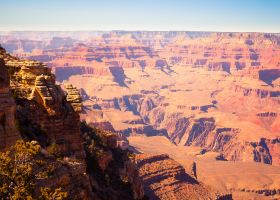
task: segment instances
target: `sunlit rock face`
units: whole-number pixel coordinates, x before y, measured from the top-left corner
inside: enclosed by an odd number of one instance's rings
[[[56,74],[59,81],[73,84],[84,91],[85,96],[84,109],[80,116],[90,123],[105,125],[110,129],[128,135],[140,134],[165,136],[178,145],[197,146],[220,152],[229,160],[257,161],[275,165],[279,165],[277,159],[270,155],[268,140],[278,141],[279,135],[279,115],[269,116],[259,115],[259,113],[273,112],[278,113],[280,91],[277,82],[279,78],[279,36],[271,34],[249,33],[202,33],[180,32],[110,32],[94,36],[83,42],[76,42],[71,46],[48,50],[27,55],[29,57],[35,56],[44,58],[49,57],[48,64]],[[278,148],[279,143],[275,142],[270,148]]]
[[[71,196],[83,199],[88,199],[92,197],[91,188],[88,175],[86,173],[86,167],[85,153],[83,147],[83,142],[80,132],[80,119],[79,115],[72,106],[73,98],[69,98],[67,102],[66,96],[60,87],[55,84],[55,77],[46,66],[39,62],[27,60],[22,60],[9,54],[2,47],[0,50],[0,71],[1,75],[0,90],[0,98],[1,134],[0,138],[1,144],[1,149],[10,147],[15,144],[18,139],[33,140],[37,140],[43,148],[47,149],[51,146],[55,146],[58,154],[64,158],[65,166],[58,161],[56,165],[57,169],[51,179],[42,180],[40,184],[48,186],[52,186],[56,185],[62,187]],[[13,92],[13,97],[10,96]]]
[[[71,84],[67,84],[60,86],[55,83],[56,80],[50,69],[40,62],[28,60],[23,60],[12,56],[1,48],[0,55],[0,116],[1,121],[0,138],[1,144],[0,151],[4,150],[16,143],[17,139],[36,140],[42,147],[42,153],[44,154],[46,162],[53,162],[56,167],[51,177],[39,181],[37,185],[42,185],[50,187],[62,187],[68,194],[70,199],[108,199],[109,191],[113,192],[114,199],[141,199],[144,195],[142,181],[139,177],[135,163],[128,156],[128,140],[122,135],[104,131],[94,132],[85,133],[81,127],[80,117],[79,115],[82,111],[82,101],[79,90]],[[94,153],[86,151],[99,141],[103,141],[98,150],[94,148]],[[48,152],[51,148],[59,156],[60,160],[55,160]],[[94,165],[91,160],[96,160],[99,167],[100,171],[94,171]],[[104,184],[104,179],[109,177],[113,180],[108,184]]]
[[[55,77],[48,68],[41,63],[33,61],[24,60],[20,60],[7,54],[5,60],[6,64],[11,72],[11,87],[17,99],[18,104],[17,113],[18,116],[24,116],[26,121],[30,121],[46,134],[47,140],[45,140],[46,145],[53,143],[58,144],[61,149],[61,151],[73,156],[75,153],[77,157],[82,156],[82,149],[79,126],[79,116],[70,105],[65,100],[66,96],[60,87],[55,84]]]
[[[56,84],[56,77],[46,65],[40,62],[22,59],[12,56],[1,48],[0,53],[0,116],[1,121],[0,138],[1,145],[0,150],[5,150],[14,144],[18,139],[31,140],[37,140],[42,147],[41,151],[44,156],[44,161],[49,162],[56,166],[51,176],[36,183],[36,187],[42,185],[49,187],[62,187],[63,191],[67,192],[70,199],[110,199],[113,192],[113,199],[142,199],[144,195],[143,185],[134,161],[129,158],[128,146],[128,140],[123,135],[101,130],[93,130],[86,132],[81,125],[79,113],[83,112],[82,100],[81,96],[86,97],[86,93],[79,90],[71,84],[60,85]],[[50,152],[53,152],[60,158],[56,160]],[[103,181],[110,179],[110,182]],[[98,165],[98,169],[94,168]],[[88,152],[90,148],[92,151]]]
[[[164,200],[179,199],[185,200],[190,199],[196,200],[201,199],[232,199],[232,195],[223,194],[219,194],[215,191],[195,179],[192,175],[188,174],[182,166],[177,162],[172,159],[167,155],[164,154],[160,155],[155,155],[143,154],[136,156],[137,164],[140,174],[144,181],[145,191],[146,195],[151,199],[160,199]]]
[[[279,181],[273,178],[268,178],[270,173],[278,174],[279,158],[280,108],[279,104],[280,92],[279,76],[280,62],[279,34],[247,33],[159,32],[123,32],[115,31],[91,34],[82,32],[79,37],[72,33],[71,37],[76,40],[61,39],[61,45],[45,48],[53,38],[42,40],[37,34],[36,40],[42,41],[42,46],[38,45],[29,52],[13,48],[14,53],[24,58],[38,59],[45,62],[57,77],[57,81],[64,84],[72,84],[82,93],[83,105],[80,115],[82,119],[93,125],[121,134],[127,137],[149,136],[149,138],[156,138],[150,146],[155,145],[158,152],[169,153],[173,156],[180,151],[169,152],[157,137],[167,139],[175,149],[200,149],[194,159],[206,158],[197,164],[203,166],[201,179],[215,186],[217,181],[225,182],[222,187],[240,192],[251,191],[262,193],[279,189]],[[248,183],[240,171],[250,169],[256,170],[255,184]],[[68,98],[69,102],[78,103],[74,97],[75,89]],[[206,168],[208,162],[215,166],[216,172]],[[145,146],[148,139],[144,138],[138,148]],[[60,33],[60,37],[68,38],[70,33]],[[11,45],[8,40],[3,39],[4,45]],[[215,173],[221,173],[223,178],[215,177]],[[212,158],[214,154],[214,162],[208,160],[208,156]],[[221,160],[227,160],[226,164],[221,164]],[[178,162],[185,162],[181,156]],[[33,82],[26,76],[24,80]],[[152,148],[143,148],[146,152]],[[125,141],[123,148],[128,148]],[[232,180],[236,180],[239,184],[235,184]],[[46,106],[49,100],[45,98]],[[235,174],[233,179],[229,174]],[[257,173],[264,170],[264,174]],[[239,163],[240,170],[236,168]],[[260,188],[266,188],[265,192]],[[268,165],[257,165],[263,163]]]
[[[197,146],[223,153],[225,158],[230,160],[256,161],[275,165],[279,165],[278,159],[272,156],[269,148],[278,149],[279,129],[279,106],[280,89],[278,85],[280,61],[279,35],[275,34],[251,33],[219,33],[187,32],[102,32],[91,35],[75,37],[75,41],[68,38],[70,34],[57,38],[41,41],[44,47],[40,47],[28,54],[26,50],[22,57],[35,58],[46,62],[56,75],[58,81],[73,84],[84,93],[84,107],[81,117],[90,123],[103,126],[107,123],[106,128],[128,135],[140,134],[165,136],[178,145]],[[76,94],[70,94],[69,98],[79,106],[78,100],[72,99]],[[54,41],[60,41],[54,46],[45,47]],[[271,117],[259,113],[273,113],[277,113]],[[3,44],[10,45],[8,40]],[[268,141],[277,141],[272,144]]]

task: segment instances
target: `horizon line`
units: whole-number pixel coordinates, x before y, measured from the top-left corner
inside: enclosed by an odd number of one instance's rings
[[[171,30],[162,30],[156,29],[152,30],[144,29],[107,29],[109,30],[103,29],[83,29],[63,30],[58,30],[53,29],[47,30],[38,30],[34,29],[18,30],[17,29],[3,30],[0,29],[0,32],[193,32],[212,33],[254,33],[273,34],[280,34],[280,30],[279,32],[269,31],[230,31],[210,30]]]

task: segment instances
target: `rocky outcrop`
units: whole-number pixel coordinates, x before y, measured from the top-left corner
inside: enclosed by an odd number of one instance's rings
[[[120,132],[127,136],[131,135],[135,135],[140,134],[150,136],[167,136],[168,138],[167,131],[163,129],[155,129],[153,126],[149,125],[143,125],[135,128],[130,128],[122,130]]]
[[[54,75],[50,73],[49,69],[41,63],[33,61],[21,60],[11,56],[1,49],[1,56],[4,60],[7,66],[8,70],[1,59],[1,73],[3,73],[3,81],[1,84],[1,97],[6,97],[1,105],[4,113],[0,113],[4,123],[4,131],[1,138],[1,143],[12,145],[21,137],[17,137],[14,125],[17,119],[17,126],[22,138],[29,140],[36,140],[41,144],[43,148],[47,148],[55,147],[57,154],[65,159],[65,165],[58,166],[58,170],[53,180],[44,180],[41,184],[51,187],[55,185],[60,186],[62,185],[67,192],[71,195],[70,199],[73,198],[88,199],[92,198],[92,194],[89,181],[89,177],[86,173],[86,168],[85,155],[82,143],[83,142],[80,133],[80,126],[79,115],[74,110],[71,105],[66,102],[64,93],[55,83]],[[10,95],[9,86],[10,84],[15,100],[15,104]],[[4,73],[9,72],[6,77]],[[14,116],[16,110],[16,120]],[[7,118],[10,121],[6,122]],[[11,77],[10,81],[8,76]]]
[[[70,84],[64,86],[66,94],[66,101],[71,104],[75,112],[80,113],[82,110],[82,100],[78,89],[72,85]]]
[[[55,78],[53,74],[51,74],[50,69],[38,62],[32,61],[19,60],[7,54],[3,53],[4,59],[10,71],[11,81],[11,87],[16,97],[17,109],[17,115],[21,126],[26,126],[25,121],[28,121],[34,127],[36,127],[45,133],[46,139],[44,145],[57,144],[63,153],[70,155],[74,155],[77,157],[83,158],[84,156],[82,144],[82,139],[80,138],[79,121],[79,116],[70,104],[73,103],[73,90],[68,99],[71,103],[67,102],[66,97],[60,87],[55,84]]]
[[[95,127],[105,131],[114,132],[116,132],[114,128],[110,122],[108,121],[101,121],[103,122],[98,122],[88,123],[93,127]]]
[[[14,101],[11,95],[11,92],[9,86],[10,82],[7,67],[6,67],[4,62],[0,56],[0,150],[6,149],[7,148],[11,146],[11,145],[15,143],[13,142],[20,138],[19,132],[16,130],[15,113],[16,106]],[[0,49],[1,52],[4,49]]]
[[[280,138],[277,138],[273,139],[262,139],[260,142],[260,143],[264,149],[265,150],[267,151],[269,155],[268,158],[271,158],[271,164],[278,165],[279,167],[280,163],[280,152],[279,154],[280,146]],[[261,151],[264,152],[266,151]]]
[[[272,98],[280,96],[280,90],[276,88],[277,89],[269,88],[248,88],[237,85],[235,87],[235,91],[236,93],[240,93],[244,95],[245,96],[255,96],[259,98],[268,98],[272,97]]]
[[[144,192],[142,182],[139,176],[138,171],[133,159],[133,155],[125,148],[124,143],[119,143],[124,139],[119,136],[113,133],[105,131],[90,127],[85,124],[82,124],[82,134],[85,140],[85,147],[87,159],[88,166],[88,170],[90,175],[90,179],[93,191],[96,199],[100,199],[105,200],[110,199],[114,200],[125,199],[142,199],[144,196]]]
[[[173,199],[198,199],[219,199],[217,194],[209,188],[205,186],[194,178],[186,173],[184,168],[178,163],[172,159],[167,155],[152,155],[140,154],[136,156],[136,160],[140,173],[140,175],[144,182],[144,187],[146,195],[151,199],[164,199],[168,200]],[[228,199],[232,199],[230,195]]]
[[[199,145],[203,146],[205,145],[205,141],[207,138],[210,132],[214,130],[215,128],[215,122],[213,118],[203,118],[196,120],[192,126],[192,129],[190,130],[188,138],[185,144],[186,145],[195,145],[195,146]]]
[[[53,152],[60,160],[52,161],[56,167],[51,177],[40,181],[39,185],[53,188],[58,187],[62,187],[68,194],[70,199],[142,199],[144,195],[143,190],[142,182],[140,178],[134,161],[130,159],[131,153],[127,150],[128,142],[121,134],[116,134],[106,131],[93,130],[85,125],[81,126],[79,114],[82,110],[81,98],[77,89],[72,85],[64,85],[65,92],[55,82],[55,77],[45,65],[39,62],[25,60],[21,60],[6,53],[4,49],[1,49],[1,68],[0,97],[1,103],[0,107],[1,125],[1,144],[12,145],[17,139],[22,138],[26,140],[37,140],[42,147],[42,153],[48,157],[48,152]],[[9,87],[10,85],[16,102],[11,98]],[[15,128],[15,113],[18,124],[18,132]],[[1,145],[1,150],[6,147]]]

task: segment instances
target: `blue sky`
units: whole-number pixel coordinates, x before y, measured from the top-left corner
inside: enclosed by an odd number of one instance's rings
[[[280,32],[280,0],[44,0],[0,0],[0,30],[179,30],[214,31],[221,31]]]

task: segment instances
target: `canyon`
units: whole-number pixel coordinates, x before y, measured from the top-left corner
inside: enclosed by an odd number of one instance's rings
[[[15,72],[12,78],[13,88],[21,88],[21,95],[26,99],[32,100],[44,106],[48,114],[40,116],[31,110],[34,105],[27,105],[24,99],[18,106],[18,114],[30,113],[26,120],[33,121],[45,130],[51,130],[52,138],[59,141],[62,152],[84,156],[80,151],[82,147],[74,145],[82,143],[71,132],[77,132],[78,127],[73,125],[79,123],[79,117],[90,125],[116,134],[124,138],[120,143],[124,144],[134,152],[140,165],[140,175],[144,182],[144,188],[152,198],[156,195],[159,199],[182,198],[187,190],[192,194],[202,193],[205,198],[213,198],[214,193],[219,193],[226,198],[227,193],[232,193],[234,199],[278,199],[280,192],[280,35],[265,33],[214,33],[210,32],[110,31],[85,32],[0,32],[1,45],[13,55],[24,59],[42,61],[45,65],[34,61],[26,63],[9,55],[4,58],[6,65]],[[186,177],[185,173],[192,174],[191,167],[195,163],[197,177],[186,178],[181,182],[163,174],[180,174],[174,177]],[[65,100],[72,106],[61,111],[62,97],[54,92],[58,90],[54,82],[66,92]],[[6,95],[11,109],[15,109],[15,104],[6,90],[1,90],[1,98]],[[161,190],[154,189],[163,186],[165,181],[174,183]],[[0,111],[10,118],[11,110],[3,110],[0,104]],[[16,130],[12,130],[9,137],[18,137]],[[188,180],[196,181],[199,187],[194,184],[188,185]],[[157,176],[167,180],[157,182]],[[35,69],[36,73],[30,73],[30,68]],[[8,77],[3,80],[3,84],[7,83]],[[178,193],[169,193],[169,191],[177,191]],[[57,124],[50,128],[49,124]],[[64,130],[65,134],[59,134]],[[161,165],[167,167],[161,169]]]
[[[111,199],[144,199],[144,194],[142,182],[136,169],[136,165],[128,156],[129,152],[125,148],[121,148],[123,141],[118,135],[91,128],[85,123],[81,123],[79,113],[82,109],[81,97],[78,90],[71,84],[60,86],[55,83],[55,76],[51,73],[51,69],[41,62],[22,59],[13,56],[6,52],[6,50],[0,46],[0,103],[1,128],[0,131],[1,170],[6,170],[10,167],[4,162],[7,155],[12,151],[15,144],[25,144],[28,146],[39,147],[39,152],[37,156],[42,160],[30,160],[27,162],[38,162],[43,169],[47,173],[47,177],[36,174],[36,169],[22,168],[29,171],[31,179],[26,181],[32,181],[32,194],[37,200],[42,193],[41,189],[47,187],[50,191],[60,187],[67,195],[67,199],[108,199],[108,194],[114,194]],[[0,192],[1,199],[10,199],[16,192],[12,189],[14,184],[19,187],[16,181],[25,179],[22,174],[9,176],[1,171]],[[22,184],[22,198],[28,195],[30,199],[33,199],[26,188]],[[21,168],[24,161],[16,157],[15,166]],[[9,184],[10,191],[3,190],[6,184]],[[34,152],[33,148],[29,148],[27,151]],[[10,162],[13,158],[8,157]],[[24,152],[19,152],[20,156]]]

